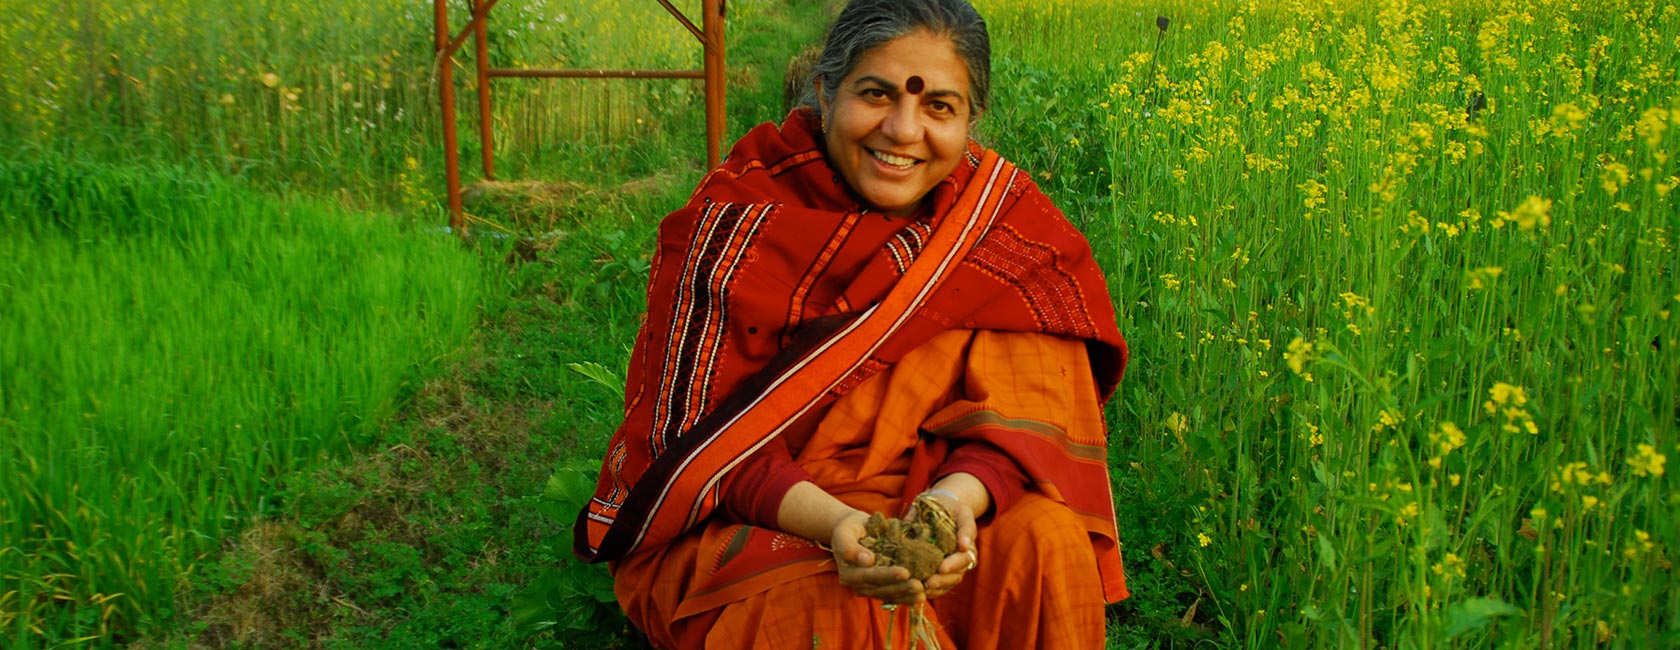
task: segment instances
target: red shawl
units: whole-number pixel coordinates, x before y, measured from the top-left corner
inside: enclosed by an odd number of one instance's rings
[[[821,408],[941,331],[956,328],[1042,332],[1085,339],[1103,399],[1112,394],[1128,358],[1105,284],[1086,241],[1021,170],[972,142],[965,162],[931,194],[934,216],[926,220],[898,219],[865,210],[826,162],[813,117],[799,109],[779,128],[761,124],[736,144],[725,163],[702,181],[687,205],[663,219],[649,282],[648,309],[629,366],[625,420],[610,441],[596,493],[575,526],[575,552],[583,561],[606,561],[667,544],[709,516],[718,505],[724,475],[800,418]],[[1099,552],[1117,555],[1107,472],[1070,459],[1034,458],[1027,474],[1064,477],[1063,497],[1079,512],[1109,512],[1106,530],[1092,530]]]

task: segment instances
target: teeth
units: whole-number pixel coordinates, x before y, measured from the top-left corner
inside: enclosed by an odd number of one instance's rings
[[[907,167],[915,163],[917,159],[898,156],[879,151],[869,150],[872,156],[886,164],[898,167]]]

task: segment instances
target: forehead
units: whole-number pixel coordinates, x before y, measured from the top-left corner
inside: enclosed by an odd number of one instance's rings
[[[847,78],[847,82],[866,76],[880,77],[896,85],[904,84],[910,76],[922,77],[930,91],[955,91],[968,95],[970,81],[967,66],[959,56],[951,39],[919,30],[886,42],[865,52],[859,59]]]

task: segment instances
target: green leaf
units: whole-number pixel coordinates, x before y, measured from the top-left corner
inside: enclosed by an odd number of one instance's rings
[[[1337,554],[1334,548],[1328,539],[1321,534],[1315,537],[1315,541],[1319,556],[1321,561],[1329,572],[1333,573],[1337,571]]]
[[[1434,550],[1443,546],[1449,541],[1448,526],[1444,513],[1440,507],[1431,503],[1424,513],[1425,550]]]
[[[568,363],[567,367],[613,392],[621,403],[624,397],[625,381],[619,375],[601,364],[592,361]]]
[[[519,631],[527,635],[556,627],[559,621],[555,605],[560,599],[560,584],[563,579],[559,571],[549,571],[533,582],[524,590],[513,597],[510,606],[510,612]]]
[[[542,495],[544,499],[570,504],[581,504],[587,500],[593,492],[595,485],[593,478],[586,474],[565,468],[561,468],[549,477]]]
[[[540,497],[526,501],[538,512],[560,524],[568,526],[574,523],[579,513],[587,504],[594,492],[601,465],[597,458],[571,458],[560,465],[549,477]]]
[[[550,629],[589,631],[621,629],[625,623],[616,603],[611,576],[603,565],[569,563],[545,573],[512,600],[509,611],[522,634],[528,635]]]
[[[614,583],[611,575],[604,564],[587,564],[575,563],[564,567],[562,571],[573,575],[576,592],[587,596],[600,603],[615,604],[617,600],[613,587]]]
[[[1482,628],[1496,618],[1520,613],[1521,610],[1501,600],[1492,598],[1473,598],[1450,605],[1445,612],[1444,633],[1445,639],[1451,639],[1467,632]]]

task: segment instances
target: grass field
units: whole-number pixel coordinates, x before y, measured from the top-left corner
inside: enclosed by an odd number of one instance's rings
[[[1111,608],[1110,647],[1672,647],[1680,644],[1679,490],[1666,464],[1680,453],[1680,296],[1676,148],[1680,135],[1680,9],[1655,0],[1490,2],[977,0],[995,35],[995,97],[978,136],[1030,171],[1096,247],[1135,357],[1111,410],[1113,478],[1134,598]],[[564,524],[614,422],[613,378],[629,350],[654,219],[684,197],[703,157],[697,88],[685,82],[512,83],[496,88],[499,167],[510,178],[585,180],[535,261],[493,265],[390,222],[436,220],[441,180],[427,6],[383,0],[319,7],[266,2],[78,3],[54,21],[45,6],[0,2],[25,20],[0,29],[0,58],[21,80],[0,89],[0,142],[17,162],[6,163],[3,307],[0,383],[0,531],[0,646],[142,640],[143,647],[238,643],[251,647],[634,647],[593,569],[567,568]],[[656,6],[530,1],[501,6],[492,22],[498,64],[693,67],[698,53]],[[731,3],[731,135],[779,114],[781,65],[829,14],[820,2],[740,0]],[[652,175],[662,179],[652,192],[618,184]],[[356,341],[323,352],[326,330]],[[462,87],[463,124],[477,104]]]
[[[479,259],[446,236],[405,232],[387,216],[352,214],[316,203],[279,201],[220,179],[170,167],[132,167],[50,158],[0,164],[0,209],[6,228],[0,243],[0,301],[6,305],[0,345],[0,526],[6,542],[0,556],[0,620],[8,643],[26,647],[33,638],[101,637],[167,617],[176,583],[190,577],[223,536],[274,510],[269,501],[277,478],[370,439],[420,374],[435,370],[474,328],[487,287]]]
[[[508,178],[591,179],[566,210],[592,214],[601,233],[571,232],[573,286],[546,276],[550,262],[509,274],[494,236],[472,253],[439,233],[442,166],[432,70],[429,4],[370,1],[324,8],[272,2],[113,3],[90,1],[59,8],[0,1],[18,21],[0,28],[0,61],[16,70],[15,84],[0,90],[4,191],[4,363],[0,389],[0,646],[107,645],[192,638],[291,647],[323,621],[314,604],[360,602],[366,611],[413,611],[437,592],[414,586],[435,562],[489,549],[501,528],[461,520],[505,512],[483,500],[501,493],[515,503],[539,489],[559,449],[581,456],[574,442],[539,442],[526,458],[506,431],[467,431],[470,440],[439,442],[440,430],[415,417],[447,391],[444,367],[484,367],[497,342],[462,343],[483,318],[497,329],[539,313],[563,287],[581,292],[567,322],[609,318],[607,330],[635,321],[642,240],[608,212],[664,210],[699,171],[698,87],[688,82],[505,82],[497,92],[498,161]],[[692,38],[659,8],[535,0],[502,8],[491,26],[498,65],[693,68],[700,58]],[[395,523],[361,507],[390,493],[418,469],[466,470],[408,459],[371,469],[353,453],[378,450],[486,454],[464,465],[518,468],[442,481],[471,493],[427,526],[450,526],[448,539],[392,535]],[[461,576],[443,591],[506,582],[433,617],[415,616],[395,643],[515,643],[513,625],[491,635],[472,625],[507,618],[508,598],[557,558],[515,522],[529,556],[508,574]],[[506,405],[535,390],[566,392],[575,377],[563,358],[519,352],[454,387]],[[547,428],[617,410],[599,396],[560,413],[552,393],[528,416]],[[298,598],[260,612],[218,601],[257,592],[255,580]],[[358,633],[351,620],[330,634],[364,648],[392,629],[381,621]],[[294,551],[315,569],[304,585],[265,562]],[[597,189],[651,176],[634,198],[598,199]],[[344,514],[389,528],[352,539]],[[520,315],[498,313],[510,287],[542,295],[513,302]],[[749,54],[770,36],[740,35],[736,52]],[[599,299],[629,295],[626,309],[600,310]],[[464,128],[464,160],[474,160],[475,132]],[[477,98],[463,86],[460,105],[469,120]],[[414,545],[450,546],[442,557],[413,551]],[[300,528],[331,519],[332,537]],[[740,3],[734,14],[752,21],[754,3]],[[315,592],[340,579],[345,596]],[[763,120],[748,102],[736,119]],[[254,544],[266,544],[262,558],[241,555]]]

